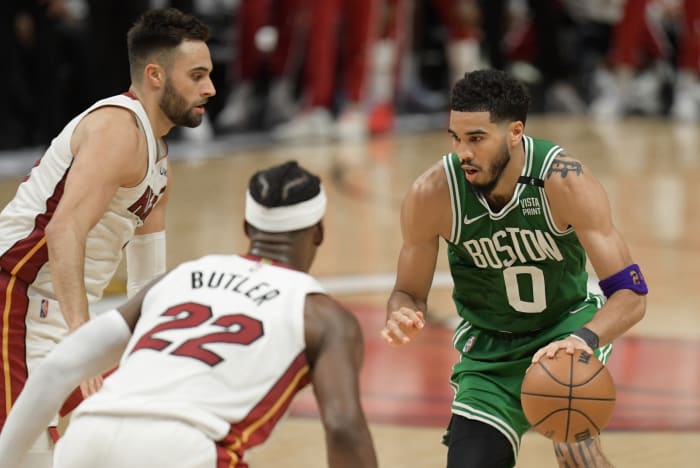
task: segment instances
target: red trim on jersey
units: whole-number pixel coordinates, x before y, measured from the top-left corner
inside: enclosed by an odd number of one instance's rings
[[[135,95],[130,91],[125,91],[127,92],[122,93],[122,95],[138,101],[138,97]]]
[[[60,438],[60,435],[58,429],[54,426],[49,426],[48,431],[49,435],[53,441],[54,444],[57,443]]]
[[[2,313],[0,344],[0,367],[1,371],[0,382],[0,430],[4,425],[5,421],[13,404],[24,386],[28,373],[26,362],[26,313],[29,301],[27,294],[27,285],[16,277],[3,270],[0,270],[0,302],[3,306]],[[18,314],[17,311],[24,311]]]
[[[46,202],[46,210],[35,218],[34,228],[27,237],[19,240],[0,257],[0,303],[3,304],[0,344],[0,350],[2,375],[0,377],[0,397],[4,398],[0,405],[0,427],[4,424],[7,414],[25,384],[28,374],[26,362],[26,318],[29,300],[27,296],[27,288],[35,279],[40,269],[48,260],[48,253],[44,233],[45,228],[52,216],[63,193],[67,171],[56,186],[54,192]]]
[[[294,360],[280,378],[269,391],[242,421],[232,425],[229,434],[217,444],[218,461],[217,468],[233,467],[238,468],[244,468],[248,466],[242,459],[246,449],[260,444],[266,440],[274,427],[287,410],[296,393],[310,382],[309,367],[303,350]]]
[[[67,173],[66,172],[56,185],[54,192],[46,201],[46,210],[35,218],[34,229],[24,238],[19,240],[0,257],[0,268],[21,279],[29,285],[33,282],[42,266],[48,261],[48,249],[44,240],[45,227],[51,219],[63,194]]]

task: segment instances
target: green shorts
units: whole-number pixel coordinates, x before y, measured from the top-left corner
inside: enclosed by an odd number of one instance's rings
[[[500,431],[511,444],[516,458],[518,453],[521,437],[531,427],[522,410],[520,400],[521,385],[526,370],[530,365],[532,357],[537,350],[551,342],[565,338],[589,321],[598,310],[599,305],[589,302],[554,326],[527,334],[512,334],[479,330],[464,320],[455,331],[453,341],[456,349],[460,350],[460,361],[453,366],[451,382],[455,395],[451,409],[452,413],[488,424]],[[595,354],[604,364],[607,360],[613,347],[609,344],[595,350]]]

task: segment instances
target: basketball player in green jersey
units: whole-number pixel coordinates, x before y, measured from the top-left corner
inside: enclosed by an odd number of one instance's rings
[[[392,345],[401,346],[412,340],[423,328],[427,299],[434,273],[440,238],[445,238],[454,285],[453,298],[461,319],[452,341],[459,354],[450,380],[456,395],[451,408],[452,416],[445,438],[448,468],[485,467],[514,467],[521,438],[529,427],[520,405],[520,389],[524,373],[533,362],[553,357],[561,348],[569,354],[580,348],[595,354],[605,363],[611,349],[611,342],[637,323],[645,313],[647,288],[639,266],[634,263],[627,246],[613,224],[607,194],[587,168],[554,143],[529,137],[523,133],[530,99],[522,85],[503,71],[487,70],[468,73],[454,86],[448,132],[452,136],[454,152],[443,157],[415,181],[403,201],[401,220],[403,243],[399,256],[397,278],[387,306],[387,321],[381,335]],[[598,438],[582,432],[575,444],[555,443],[554,448],[560,467],[611,467],[601,451]],[[607,301],[587,291],[586,254],[594,268]]]

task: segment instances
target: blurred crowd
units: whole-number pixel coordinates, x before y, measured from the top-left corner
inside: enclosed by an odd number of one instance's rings
[[[0,149],[46,145],[67,121],[97,99],[126,91],[129,83],[125,33],[139,14],[151,7],[173,6],[203,18],[212,28],[211,48],[215,67],[213,78],[218,92],[201,127],[180,132],[176,137],[201,141],[219,135],[240,132],[269,132],[270,138],[283,142],[311,139],[358,139],[393,130],[398,116],[447,111],[450,86],[467,71],[488,67],[508,70],[529,85],[533,99],[533,112],[581,114],[598,119],[613,119],[631,115],[661,116],[692,123],[700,121],[700,0],[179,0],[1,0],[0,5],[0,60],[5,66],[0,78],[3,92],[0,104]]]

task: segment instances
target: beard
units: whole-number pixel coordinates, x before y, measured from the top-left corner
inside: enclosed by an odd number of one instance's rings
[[[497,157],[489,166],[488,171],[491,175],[491,179],[484,183],[473,183],[472,186],[477,190],[483,194],[486,195],[490,194],[497,184],[501,177],[503,172],[511,159],[506,143],[504,141]]]
[[[174,87],[170,79],[166,79],[162,97],[159,103],[159,107],[168,118],[174,125],[192,128],[196,127],[201,124],[203,118],[203,114],[198,114],[194,112],[193,106],[190,106],[186,100]]]

